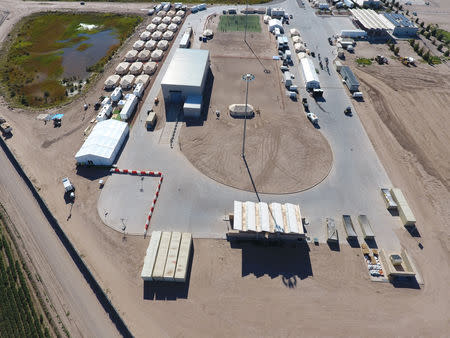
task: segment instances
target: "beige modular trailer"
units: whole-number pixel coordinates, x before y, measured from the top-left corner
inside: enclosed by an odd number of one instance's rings
[[[155,280],[163,280],[164,273],[167,257],[168,252],[171,238],[171,232],[163,232],[161,238],[159,248],[154,267],[152,275],[152,279]]]
[[[161,231],[153,231],[151,237],[145,258],[144,259],[144,263],[141,274],[141,278],[145,281],[152,281],[152,274],[155,263],[161,237]]]
[[[406,200],[401,190],[397,188],[392,188],[391,190],[391,194],[394,200],[397,204],[397,208],[399,213],[399,215],[402,221],[405,226],[411,226],[415,225],[416,221],[415,217]]]
[[[179,249],[178,259],[175,272],[174,278],[175,282],[185,282],[187,274],[190,255],[191,251],[192,241],[192,235],[189,233],[183,233],[182,236]]]
[[[172,234],[168,252],[166,263],[165,265],[164,276],[163,276],[165,281],[173,281],[176,267],[181,238],[181,233],[179,232],[172,232]]]

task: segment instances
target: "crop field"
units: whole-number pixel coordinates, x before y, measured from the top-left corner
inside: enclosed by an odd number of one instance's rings
[[[85,68],[90,75],[94,72],[102,72],[103,66],[107,63],[123,41],[132,34],[136,25],[142,21],[141,16],[129,16],[113,14],[76,13],[40,13],[23,19],[15,28],[10,39],[5,45],[0,64],[0,73],[4,94],[16,104],[23,106],[42,108],[53,106],[68,101],[68,92],[72,87],[63,84],[63,59],[64,49],[77,46],[77,51],[82,52],[96,47],[84,42],[97,33],[109,31],[117,43],[112,44],[106,52],[98,57],[97,63]],[[71,79],[75,82],[83,79]]]
[[[16,256],[14,248],[6,233],[3,221],[3,215],[0,213],[0,314],[0,337],[50,337],[49,329],[45,326],[44,317],[37,311],[28,287],[27,277],[23,268]]]
[[[246,15],[222,15],[219,22],[218,29],[219,31],[224,32],[244,31],[246,24]],[[247,15],[247,31],[252,32],[261,32],[260,19],[259,15]]]

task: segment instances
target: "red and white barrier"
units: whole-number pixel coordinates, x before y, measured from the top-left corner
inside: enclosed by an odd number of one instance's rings
[[[163,176],[162,172],[158,171],[147,171],[135,170],[123,169],[113,168],[109,171],[112,173],[128,174],[132,175],[145,176],[149,176],[160,177],[153,201],[149,212],[147,218],[145,225],[145,230],[144,234],[146,235],[149,225],[152,216],[154,211],[155,205],[159,195],[161,186],[163,180]]]

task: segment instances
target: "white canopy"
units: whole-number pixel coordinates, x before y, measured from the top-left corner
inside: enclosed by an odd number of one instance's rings
[[[134,75],[129,75],[131,74],[123,76],[120,82],[121,87],[125,89],[128,89],[133,85],[135,77]]]
[[[297,43],[301,43],[303,41],[301,37],[299,36],[293,36],[292,39],[294,44]]]
[[[150,59],[151,51],[146,49],[142,50],[138,55],[138,60],[141,61],[148,61]]]
[[[181,10],[180,10],[176,12],[176,16],[183,17],[185,16],[185,11]]]
[[[154,61],[160,61],[162,59],[163,55],[164,52],[162,50],[158,49],[156,49],[156,50],[152,52],[151,56],[151,60]]]
[[[130,52],[129,50],[125,56],[126,61],[130,62],[135,61],[137,57],[138,51],[134,50],[130,50]]]
[[[156,47],[157,41],[153,40],[150,40],[146,42],[145,47],[147,49],[151,51],[153,51]]]
[[[147,62],[146,64],[145,62],[143,69],[145,74],[149,74],[150,75],[154,74],[157,68],[157,63],[155,62]]]
[[[176,16],[172,18],[172,23],[179,24],[182,20],[180,16]]]
[[[162,34],[160,31],[154,31],[156,32],[152,33],[152,39],[156,41],[157,41],[161,40]]]
[[[88,137],[80,149],[75,156],[77,163],[99,165],[105,165],[107,166],[112,165],[129,131],[129,128],[127,123],[112,119],[102,121],[97,123]]]
[[[172,23],[168,25],[167,30],[170,31],[174,32],[177,31],[178,28],[176,24]]]
[[[144,48],[145,42],[146,41],[138,40],[133,44],[133,49],[134,49],[138,51],[142,50]]]
[[[135,62],[131,64],[130,69],[129,69],[131,74],[137,75],[141,73],[142,72],[143,64],[142,62]]]
[[[164,40],[162,40],[158,42],[157,47],[159,49],[163,51],[167,50],[168,48],[168,41]]]
[[[106,80],[104,84],[106,89],[114,88],[118,84],[120,80],[120,76],[118,75],[110,75]]]
[[[295,42],[294,47],[296,53],[302,52],[306,52],[306,47],[301,43],[296,43]]]
[[[115,68],[116,74],[123,75],[127,73],[130,64],[127,62],[122,62]]]
[[[149,81],[150,81],[150,76],[146,74],[142,74],[142,75],[137,76],[135,80],[135,84],[137,84],[142,83],[145,88],[147,86]]]
[[[204,29],[203,36],[208,37],[212,37],[213,35],[213,31],[209,29],[206,29],[205,31]]]
[[[290,29],[290,33],[291,37],[297,36],[301,36],[300,35],[299,31],[295,28],[291,28],[293,29]]]
[[[146,30],[150,32],[154,32],[156,29],[157,25],[153,23],[150,23],[146,28]]]
[[[145,31],[140,34],[140,39],[144,41],[150,40],[151,34],[149,31]]]
[[[166,31],[163,35],[163,39],[166,40],[170,41],[171,40],[173,39],[174,33],[175,32],[170,31]]]
[[[157,30],[161,32],[165,32],[167,29],[167,24],[163,23],[162,23],[157,26]]]
[[[167,12],[167,16],[172,17],[174,17],[176,13],[174,10],[171,10]]]
[[[157,16],[152,19],[152,23],[158,25],[160,23],[161,23],[162,18],[158,16]]]
[[[168,16],[167,16],[162,19],[162,23],[166,24],[170,24],[172,20],[172,18]]]

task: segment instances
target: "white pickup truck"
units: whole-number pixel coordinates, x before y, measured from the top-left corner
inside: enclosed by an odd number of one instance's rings
[[[70,181],[68,177],[66,177],[62,179],[63,187],[64,185],[65,192],[70,193],[68,192],[73,192],[75,190],[74,187]]]

